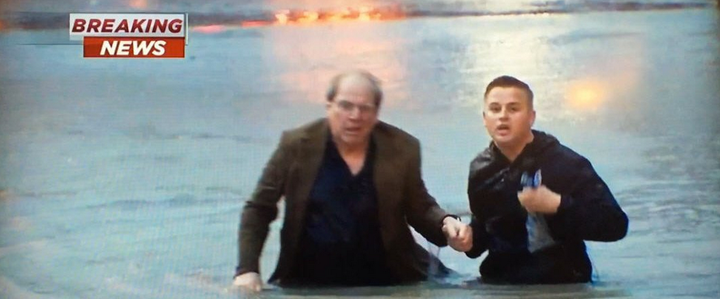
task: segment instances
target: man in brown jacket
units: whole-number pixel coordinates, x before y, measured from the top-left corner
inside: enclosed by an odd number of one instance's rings
[[[439,246],[449,245],[459,251],[467,251],[472,245],[472,236],[467,225],[445,212],[428,193],[421,177],[420,145],[418,140],[404,131],[377,120],[382,94],[377,78],[366,72],[358,71],[338,75],[332,81],[328,91],[326,107],[327,117],[283,133],[280,143],[267,164],[252,196],[244,205],[239,233],[239,261],[233,284],[247,290],[259,291],[262,287],[259,271],[259,258],[272,221],[278,216],[277,203],[281,197],[285,198],[284,224],[281,233],[281,248],[276,269],[269,281],[282,286],[343,286],[388,285],[416,282],[426,279],[431,256],[415,242],[408,225],[412,226],[429,241]]]

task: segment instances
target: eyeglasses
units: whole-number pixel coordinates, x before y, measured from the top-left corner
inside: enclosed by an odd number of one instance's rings
[[[344,112],[350,113],[356,109],[354,108],[358,108],[359,112],[362,114],[368,114],[376,111],[376,106],[372,105],[362,104],[355,104],[351,102],[343,100],[341,100],[336,102],[339,108]]]

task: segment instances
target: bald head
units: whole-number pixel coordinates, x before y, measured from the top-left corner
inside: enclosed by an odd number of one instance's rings
[[[346,84],[362,84],[367,86],[368,90],[372,93],[375,105],[379,108],[382,101],[383,95],[380,85],[379,79],[367,71],[357,70],[338,74],[332,79],[326,94],[326,98],[328,102],[333,102],[341,85]]]

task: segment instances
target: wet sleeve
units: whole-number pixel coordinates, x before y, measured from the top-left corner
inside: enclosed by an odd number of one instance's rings
[[[241,214],[238,242],[239,255],[239,264],[236,269],[235,276],[250,272],[259,272],[259,259],[269,231],[269,225],[277,217],[278,211],[277,203],[282,196],[288,167],[288,149],[286,134],[282,135],[280,143],[267,163],[252,195],[245,205]]]
[[[472,227],[473,235],[473,245],[471,249],[465,253],[468,257],[472,258],[476,258],[483,254],[487,250],[488,238],[485,226],[484,221],[479,220],[477,217],[473,216],[470,226]]]
[[[577,169],[575,183],[567,194],[561,194],[561,201],[557,212],[553,218],[555,223],[551,228],[554,237],[559,240],[570,238],[594,241],[603,241],[608,242],[620,240],[626,235],[628,227],[628,218],[605,183],[597,174],[588,160],[583,158],[576,165]]]
[[[420,146],[417,141],[411,153],[408,178],[406,182],[405,191],[408,195],[406,204],[407,220],[409,224],[429,241],[438,246],[447,246],[447,241],[442,231],[442,222],[444,218],[450,215],[440,208],[435,199],[428,192],[422,178]]]

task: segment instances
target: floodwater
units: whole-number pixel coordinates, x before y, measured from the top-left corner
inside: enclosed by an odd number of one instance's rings
[[[100,1],[5,1],[1,3],[0,37],[0,298],[238,298],[246,295],[229,288],[236,263],[238,215],[282,131],[324,115],[323,93],[329,79],[341,70],[367,68],[383,80],[387,99],[380,118],[413,133],[423,144],[423,175],[430,191],[450,212],[467,213],[466,177],[470,160],[489,143],[478,108],[485,85],[496,76],[509,73],[528,82],[536,92],[537,129],[545,130],[590,159],[631,219],[628,237],[616,243],[587,242],[595,268],[594,284],[547,286],[492,286],[475,283],[481,259],[471,260],[447,248],[439,250],[439,257],[459,274],[449,279],[402,287],[301,290],[268,289],[256,297],[411,297],[480,298],[720,297],[720,12],[713,1],[372,1],[249,1],[239,4],[234,1],[129,1],[111,5]],[[68,42],[66,29],[54,18],[76,11],[186,11],[212,28],[192,27],[186,59],[82,59],[82,46]],[[400,7],[403,16],[385,21],[347,21],[242,27],[231,18],[267,20],[276,10],[327,9],[356,4]],[[275,221],[262,258],[262,277],[269,277],[278,255],[279,221]]]

